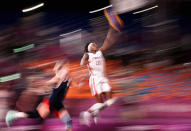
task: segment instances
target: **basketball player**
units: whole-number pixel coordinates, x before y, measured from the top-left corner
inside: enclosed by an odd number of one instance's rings
[[[108,106],[112,105],[115,101],[117,99],[112,99],[111,87],[109,86],[107,78],[105,77],[104,70],[104,62],[103,53],[114,44],[115,44],[118,39],[120,38],[121,34],[131,33],[137,30],[137,29],[141,29],[141,22],[137,17],[139,16],[134,15],[133,12],[141,9],[153,2],[155,0],[151,0],[151,2],[149,2],[145,0],[110,0],[110,1],[113,6],[113,8],[108,8],[104,10],[104,13],[108,22],[110,26],[110,27],[105,40],[104,43],[100,49],[98,49],[97,45],[94,43],[88,43],[85,47],[85,53],[81,60],[81,65],[87,65],[90,73],[89,84],[92,94],[92,95],[96,97],[98,103],[95,104],[86,111],[81,113],[80,115],[82,118],[83,123],[89,126],[90,124],[90,117],[93,116],[95,121],[96,121],[96,117],[101,110]],[[106,95],[107,99],[108,100],[103,103],[102,95]]]
[[[69,69],[68,64],[63,61],[58,61],[55,66],[53,70],[55,72],[55,76],[50,80],[46,82],[47,87],[49,85],[56,84],[56,88],[54,88],[52,93],[49,98],[44,98],[42,102],[39,104],[34,112],[22,112],[14,111],[12,110],[7,113],[6,118],[6,122],[8,126],[15,120],[19,118],[39,118],[43,120],[45,119],[53,112],[58,116],[65,125],[66,131],[72,131],[72,121],[70,116],[68,112],[65,108],[63,104],[62,105],[63,99],[64,99],[69,88],[70,83],[69,78]]]
[[[90,126],[90,118],[93,117],[95,123],[97,123],[97,117],[100,111],[107,107],[112,105],[116,100],[116,98],[112,98],[112,94],[111,87],[108,82],[108,80],[105,75],[105,60],[103,55],[103,51],[104,52],[110,47],[108,42],[105,42],[103,46],[99,49],[96,43],[87,43],[85,47],[85,52],[81,60],[81,65],[87,65],[87,66],[89,70],[90,77],[89,78],[89,84],[91,91],[92,95],[96,97],[97,103],[90,107],[87,111],[83,111],[80,115],[81,120],[79,121],[83,124]],[[104,103],[102,95],[104,95],[107,99]]]

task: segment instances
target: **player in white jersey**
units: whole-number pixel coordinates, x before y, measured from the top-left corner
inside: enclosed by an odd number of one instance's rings
[[[50,80],[46,82],[47,87],[49,85],[56,84],[56,88],[53,89],[52,93],[48,98],[44,98],[42,102],[39,104],[34,112],[27,112],[9,111],[6,116],[6,122],[8,126],[14,121],[19,118],[39,118],[42,120],[46,119],[49,115],[53,112],[58,116],[65,125],[66,131],[72,131],[72,121],[70,116],[68,112],[65,108],[63,104],[63,99],[64,99],[66,95],[70,85],[69,76],[69,69],[68,64],[67,64],[62,61],[58,61],[60,62],[57,62],[54,68],[55,76]]]
[[[85,49],[85,53],[81,60],[81,65],[87,65],[89,72],[90,75],[89,80],[89,84],[91,91],[92,95],[96,97],[97,103],[92,106],[86,111],[81,112],[80,117],[81,118],[80,121],[82,124],[90,125],[90,121],[91,115],[94,119],[95,124],[97,121],[97,116],[101,110],[113,104],[116,100],[116,98],[112,98],[112,94],[111,87],[108,82],[108,80],[105,75],[105,61],[104,57],[102,53],[109,48],[109,43],[106,39],[102,47],[99,50],[95,43],[90,43],[86,44]],[[105,95],[107,99],[104,103],[102,96]]]
[[[93,97],[94,96],[97,94],[101,94],[103,92],[107,92],[109,97],[110,97],[110,95],[111,87],[109,86],[107,78],[105,76],[105,70],[104,72],[105,65],[105,61],[102,53],[100,50],[98,51],[94,54],[95,53],[88,53],[89,58],[88,61],[89,63],[87,64],[89,71],[90,75],[89,84]],[[103,100],[99,100],[100,102]]]

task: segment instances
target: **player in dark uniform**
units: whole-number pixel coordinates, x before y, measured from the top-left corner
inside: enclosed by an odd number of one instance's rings
[[[65,108],[63,104],[63,99],[64,99],[66,95],[70,85],[69,74],[69,68],[68,64],[63,61],[58,61],[60,62],[57,62],[54,68],[55,75],[52,79],[47,82],[46,83],[47,87],[49,85],[55,84],[57,85],[56,87],[58,88],[54,88],[51,95],[48,97],[44,98],[42,102],[39,104],[34,112],[21,112],[13,110],[8,111],[7,115],[6,116],[6,122],[8,126],[10,126],[12,122],[19,118],[35,118],[46,119],[50,114],[54,112],[65,124],[65,127],[66,131],[72,131],[72,121],[70,116],[68,112]]]

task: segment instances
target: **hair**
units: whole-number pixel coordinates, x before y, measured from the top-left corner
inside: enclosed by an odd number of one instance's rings
[[[90,43],[89,41],[88,43],[86,43],[84,50],[85,53],[89,52],[88,49],[88,47]]]

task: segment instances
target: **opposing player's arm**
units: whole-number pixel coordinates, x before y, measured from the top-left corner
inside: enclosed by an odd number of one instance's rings
[[[121,34],[112,28],[110,28],[105,39],[103,44],[101,48],[99,49],[103,52],[104,52],[110,48],[113,44],[115,44],[120,35]]]
[[[84,65],[88,64],[89,55],[86,53],[85,53],[82,58],[80,64],[81,66]]]
[[[57,84],[59,82],[59,78],[55,76],[54,77],[45,83],[45,85],[49,86],[53,84]]]

